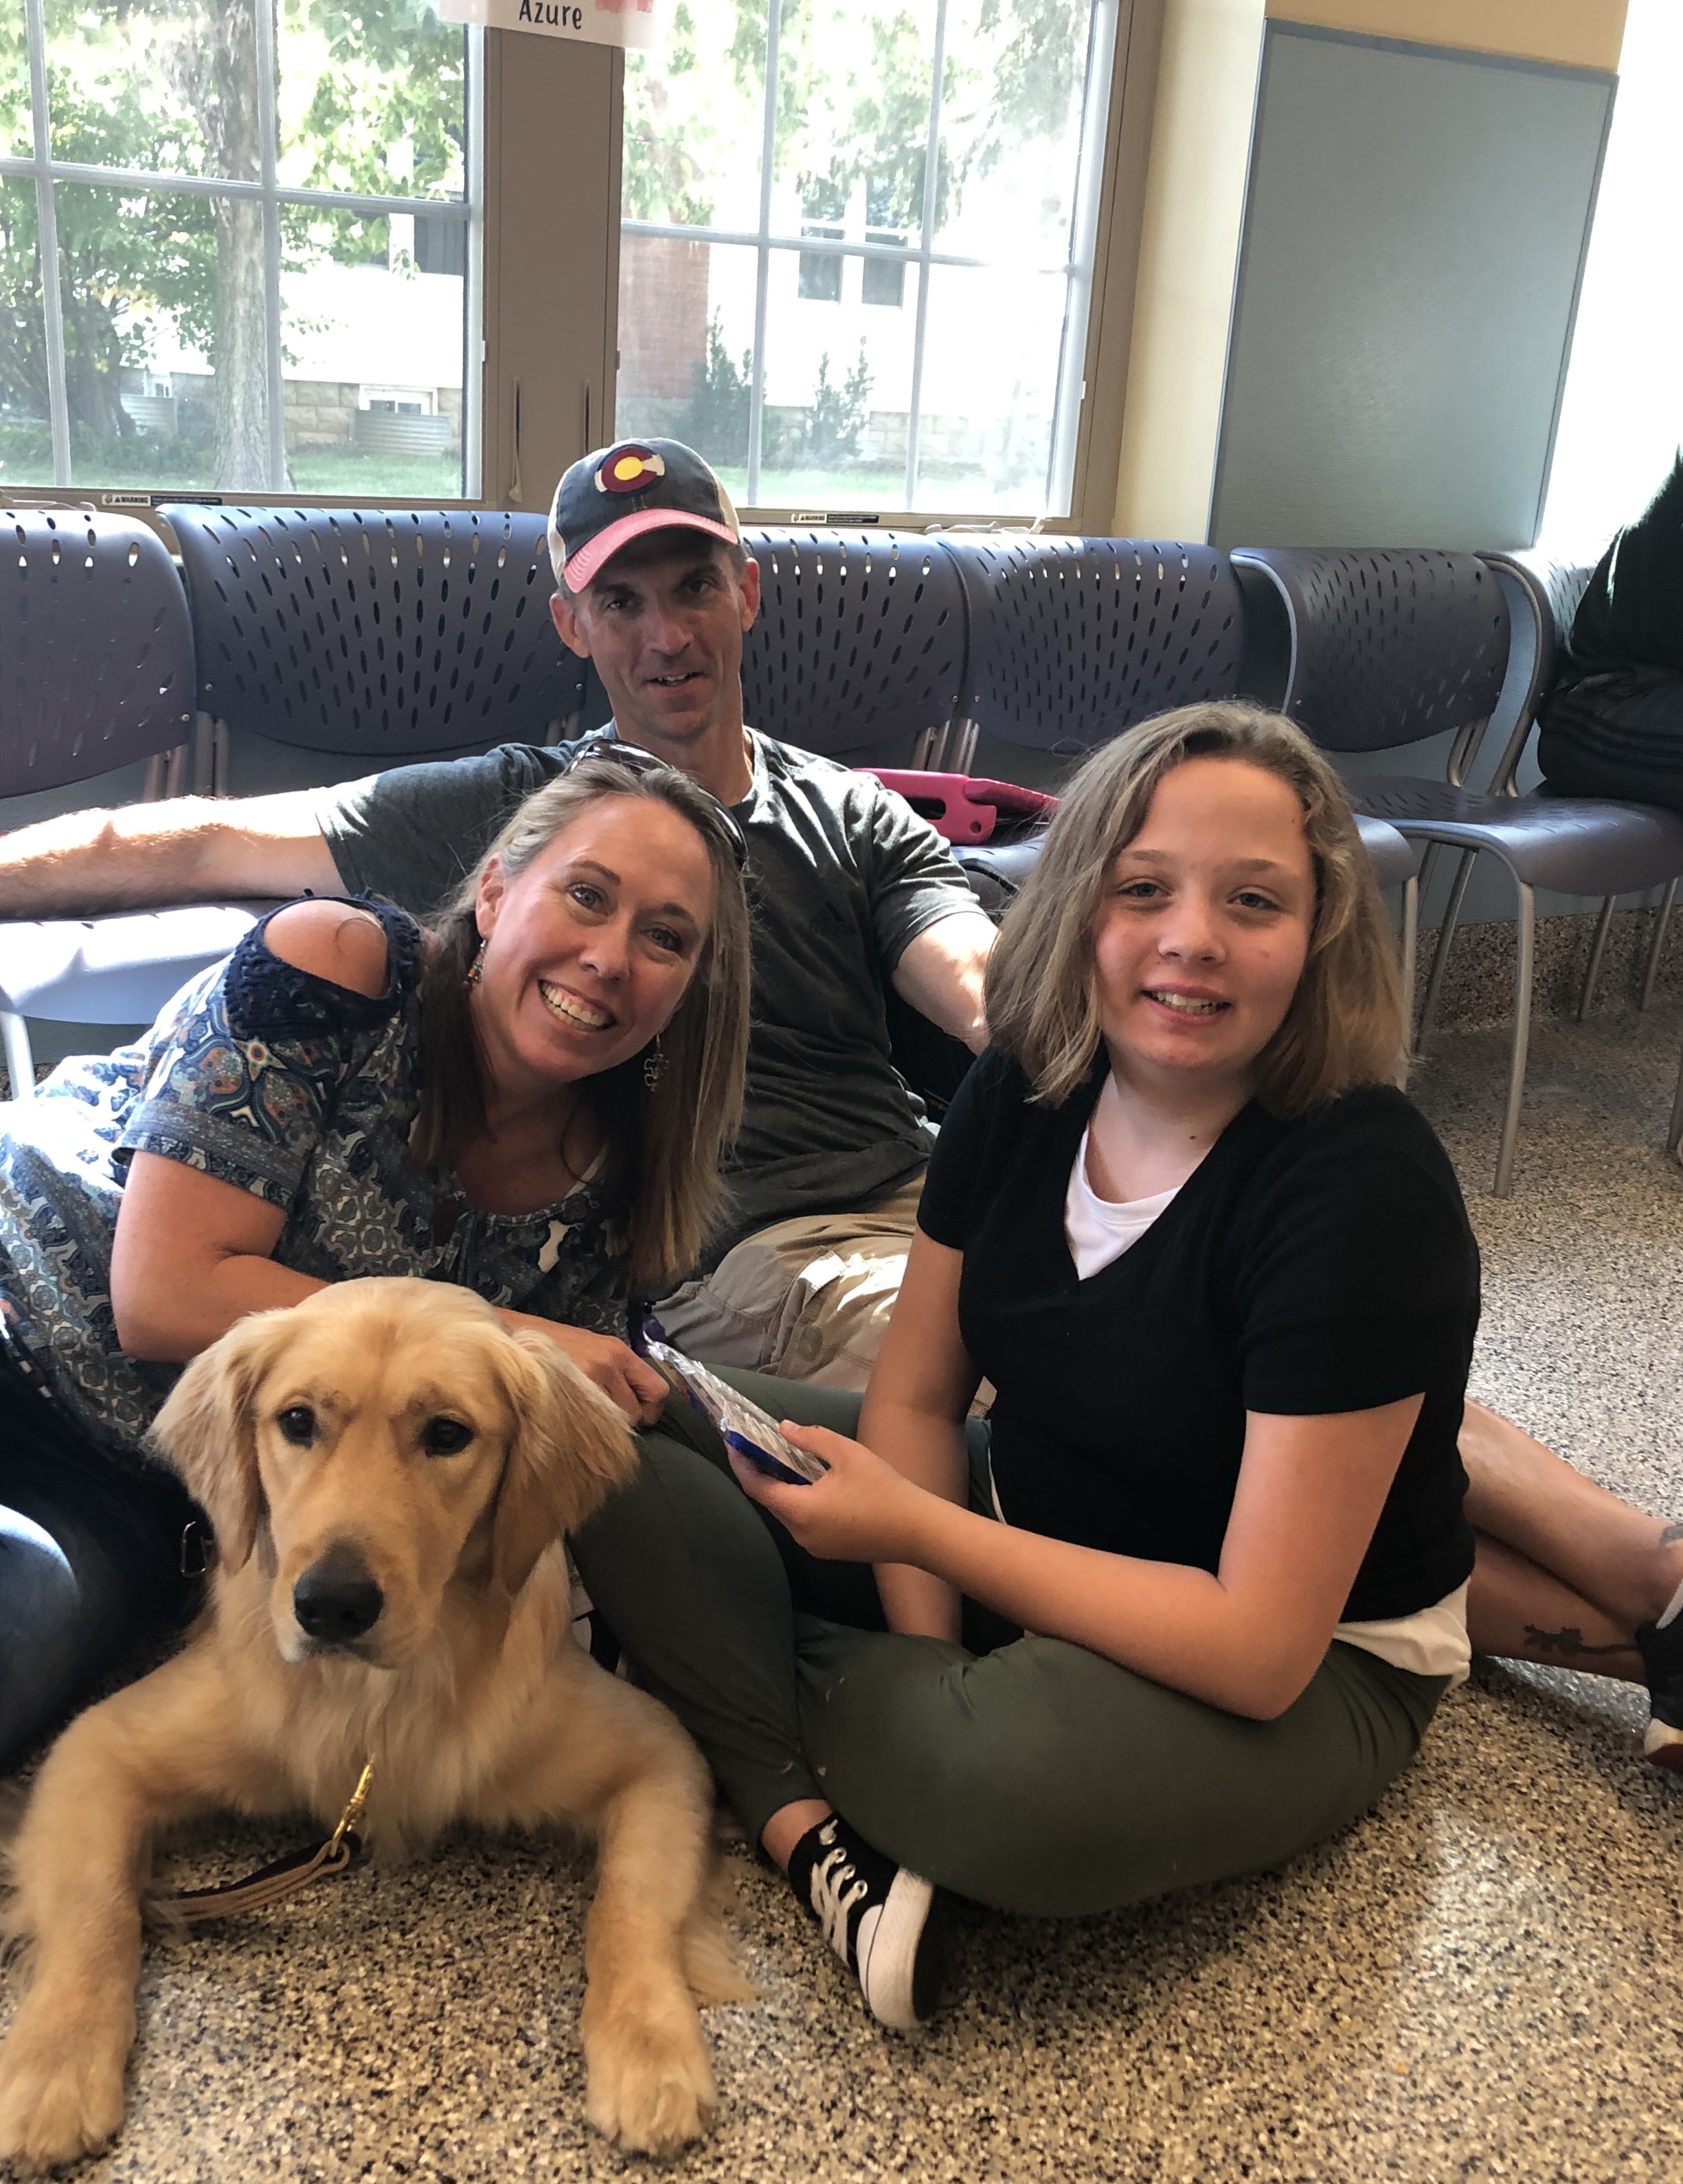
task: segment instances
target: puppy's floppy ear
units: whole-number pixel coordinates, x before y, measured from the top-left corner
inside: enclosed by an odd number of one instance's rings
[[[545,1335],[525,1329],[506,1335],[503,1370],[518,1424],[499,1487],[493,1527],[493,1563],[494,1578],[510,1596],[520,1591],[541,1554],[555,1539],[581,1526],[614,1487],[634,1471],[638,1457],[631,1429],[615,1405]]]
[[[285,1308],[248,1316],[188,1365],[155,1420],[148,1438],[155,1451],[168,1458],[212,1521],[221,1566],[231,1573],[243,1566],[253,1551],[261,1501],[253,1407],[256,1388],[284,1334]]]

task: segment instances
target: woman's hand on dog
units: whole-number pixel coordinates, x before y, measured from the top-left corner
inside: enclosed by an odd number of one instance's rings
[[[536,1330],[556,1344],[585,1376],[610,1398],[633,1426],[652,1424],[660,1415],[668,1390],[667,1384],[657,1369],[621,1340],[540,1317],[505,1310],[500,1315],[509,1325]]]
[[[828,1467],[827,1474],[808,1485],[791,1485],[772,1479],[731,1450],[732,1469],[746,1493],[772,1513],[802,1547],[820,1558],[876,1563],[915,1561],[927,1508],[933,1498],[865,1446],[826,1429],[799,1425],[784,1420],[779,1429],[792,1445],[820,1457]]]

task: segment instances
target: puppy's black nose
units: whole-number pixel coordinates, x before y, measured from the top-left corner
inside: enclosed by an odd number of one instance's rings
[[[297,1580],[293,1594],[295,1617],[300,1627],[311,1637],[328,1645],[348,1645],[371,1630],[382,1612],[383,1595],[357,1550],[347,1544],[334,1546]]]

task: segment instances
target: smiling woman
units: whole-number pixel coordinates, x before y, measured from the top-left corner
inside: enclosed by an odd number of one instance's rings
[[[249,1312],[297,1303],[338,1280],[393,1273],[460,1284],[562,1351],[635,1422],[657,1411],[665,1384],[627,1343],[628,1292],[671,1281],[697,1256],[739,1108],[747,1026],[748,934],[736,835],[713,800],[682,774],[590,759],[537,793],[515,815],[431,933],[389,905],[308,900],[270,914],[229,958],[183,990],[143,1040],[109,1057],[67,1063],[0,1139],[0,1386],[12,1431],[0,1451],[0,1762],[102,1669],[125,1641],[184,1604],[178,1542],[196,1513],[175,1481],[148,1460],[147,1434],[179,1367]]]
[[[628,1279],[649,1292],[694,1262],[720,1193],[719,1156],[739,1121],[747,1028],[748,933],[736,826],[707,791],[666,766],[636,771],[608,757],[589,757],[528,799],[440,916],[427,972],[423,1019],[426,1088],[415,1131],[418,1158],[449,1163],[494,1201],[527,1190],[530,1179],[581,1179],[600,1162],[605,1189],[628,1206],[619,1237]]]
[[[556,1086],[615,1066],[649,1047],[667,1024],[689,980],[711,920],[714,880],[705,845],[684,818],[670,808],[615,796],[594,804],[511,882],[497,863],[482,875],[475,908],[480,944],[471,991],[485,1073],[497,1091],[499,1137],[505,1137],[523,1108],[553,1106]]]

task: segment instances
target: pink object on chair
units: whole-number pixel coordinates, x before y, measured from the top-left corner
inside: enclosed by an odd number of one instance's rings
[[[933,772],[865,769],[902,796],[950,842],[972,845],[989,839],[1000,816],[1042,817],[1056,808],[1058,799],[1045,793],[995,779]]]

